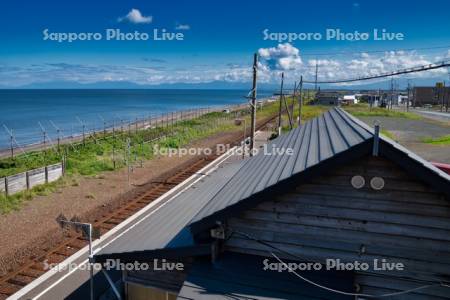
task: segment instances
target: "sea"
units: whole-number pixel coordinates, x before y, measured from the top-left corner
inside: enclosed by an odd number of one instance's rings
[[[0,90],[0,150],[10,147],[10,135],[13,134],[15,147],[19,146],[25,146],[42,142],[45,131],[47,141],[56,140],[58,133],[62,136],[67,137],[81,134],[84,125],[86,131],[101,130],[106,122],[108,127],[116,124],[133,122],[138,118],[158,117],[162,114],[177,111],[184,111],[199,108],[217,108],[246,103],[248,91],[242,90],[208,90],[152,89],[126,89],[122,90],[114,89],[109,90],[79,89],[72,90],[64,89],[47,90],[43,89],[35,90],[24,89],[12,90]],[[272,95],[267,91],[258,92],[258,98],[264,98]]]

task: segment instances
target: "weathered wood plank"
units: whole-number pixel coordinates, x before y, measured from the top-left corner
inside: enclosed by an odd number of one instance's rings
[[[388,212],[393,212],[404,213],[421,216],[426,216],[447,217],[450,213],[450,206],[444,207],[434,205],[424,204],[410,203],[406,206],[405,203],[384,199],[383,200],[377,199],[365,199],[350,197],[345,197],[338,195],[331,196],[327,195],[295,194],[293,193],[278,196],[274,201],[269,201],[274,205],[280,203],[281,206],[285,203],[292,203],[313,204],[331,207],[353,208],[358,209],[365,209],[373,211]]]
[[[396,201],[440,205],[444,205],[448,206],[448,204],[444,204],[445,198],[442,194],[436,193],[409,192],[407,191],[393,191],[385,190],[375,191],[363,188],[359,190],[350,187],[340,186],[332,186],[313,184],[303,184],[295,188],[296,193],[304,194],[331,195],[329,196],[338,195],[360,198],[371,199],[392,199]]]
[[[324,263],[325,263],[327,259],[339,259],[343,262],[355,262],[353,261],[365,262],[372,266],[375,259],[380,259],[384,258],[391,262],[402,263],[405,267],[404,271],[397,270],[383,271],[369,270],[373,273],[383,273],[388,272],[399,276],[414,272],[429,274],[448,274],[450,268],[450,264],[437,263],[415,260],[404,258],[395,258],[395,261],[391,261],[388,256],[376,256],[370,255],[360,256],[354,253],[332,249],[328,249],[305,246],[294,245],[283,243],[278,243],[272,242],[271,244],[281,250],[291,254],[298,258],[294,260],[310,261]],[[281,253],[280,251],[276,251],[258,243],[247,239],[234,238],[227,241],[227,247],[261,251],[266,256],[270,256],[270,251]]]
[[[371,233],[382,233],[394,235],[400,235],[450,241],[450,231],[448,230],[435,228],[426,228],[418,226],[399,224],[384,223],[380,222],[351,219],[334,218],[327,216],[299,215],[288,213],[277,213],[249,210],[243,214],[245,219],[253,219],[276,223],[284,223],[286,226],[299,224],[322,227],[328,227],[351,230],[361,231]]]
[[[389,178],[382,176],[385,180],[385,185],[383,190],[401,191],[416,192],[434,192],[431,188],[423,184],[419,181]],[[373,178],[364,174],[354,174],[352,175],[344,175],[322,176],[310,179],[309,183],[322,185],[345,186],[352,188],[351,183],[351,178],[355,175],[360,175],[364,177],[366,182],[365,187],[366,189],[371,190],[370,185],[370,180]]]
[[[275,204],[270,202],[266,202],[259,205],[255,210],[267,212],[280,213],[280,216],[284,216],[284,214],[294,215],[299,217],[303,215],[310,216],[316,216],[343,219],[349,220],[368,221],[393,224],[401,224],[425,227],[430,228],[436,228],[450,230],[450,218],[433,216],[425,216],[401,213],[389,212],[388,210],[382,211],[361,209],[336,206],[327,206],[318,204],[285,202]]]
[[[373,245],[380,243],[384,245],[395,247],[401,247],[444,252],[448,252],[450,243],[448,241],[428,239],[421,237],[414,237],[394,235],[390,233],[381,233],[361,231],[351,230],[344,230],[335,226],[314,226],[298,224],[291,224],[268,222],[265,220],[258,220],[233,218],[229,222],[231,228],[240,227],[259,229],[276,232],[294,233],[301,235],[313,235],[321,237],[325,240],[333,238],[339,239],[346,241],[357,240],[364,244]]]
[[[267,230],[236,226],[234,229],[241,232],[245,232],[251,236],[268,242],[285,243],[302,246],[308,246],[322,248],[334,249],[356,253],[361,256],[369,255],[380,256],[385,256],[397,258],[401,258],[406,256],[410,259],[415,259],[438,263],[445,263],[450,264],[450,249],[443,251],[438,251],[427,249],[418,249],[414,247],[409,247],[380,243],[375,243],[370,241],[367,243],[357,239],[343,239],[332,236],[324,239],[316,235],[310,235],[272,231]]]

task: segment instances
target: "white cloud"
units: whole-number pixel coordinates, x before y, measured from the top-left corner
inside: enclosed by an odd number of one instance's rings
[[[260,57],[267,66],[271,69],[286,70],[290,70],[294,69],[302,64],[302,61],[299,54],[299,50],[288,43],[280,44],[276,47],[266,48],[261,48],[257,51]]]
[[[127,21],[131,23],[139,24],[142,23],[147,24],[152,22],[153,18],[152,16],[144,16],[138,9],[132,8],[128,14],[126,16],[118,18],[119,23],[120,22]]]
[[[177,25],[176,25],[175,29],[178,30],[190,30],[190,25],[186,24],[179,24]]]
[[[2,85],[11,87],[34,83],[53,81],[70,81],[82,83],[93,83],[101,81],[128,81],[140,84],[185,83],[204,83],[213,81],[242,82],[250,83],[252,78],[251,60],[246,63],[237,64],[231,63],[215,65],[211,64],[180,68],[173,67],[168,61],[163,69],[157,65],[150,67],[114,65],[74,64],[63,63],[37,64],[21,67],[0,65],[0,81]],[[302,75],[304,80],[311,81],[315,76],[315,65],[318,64],[318,81],[345,79],[391,72],[396,70],[424,65],[439,61],[436,55],[431,56],[422,54],[415,51],[390,51],[383,53],[363,53],[347,56],[339,56],[316,59],[301,59],[300,50],[288,44],[284,44],[271,48],[263,48],[259,50],[260,60],[258,66],[258,83],[279,83],[280,75],[283,71],[288,84],[298,81]],[[441,80],[448,78],[446,68],[404,75],[401,78],[409,78],[429,80]],[[367,84],[367,80],[350,84]],[[449,54],[446,49],[439,58]]]

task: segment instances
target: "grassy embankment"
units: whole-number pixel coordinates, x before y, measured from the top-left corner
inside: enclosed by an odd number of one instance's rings
[[[418,120],[422,118],[422,117],[416,114],[408,112],[402,112],[394,110],[390,110],[386,108],[374,107],[370,108],[370,106],[366,103],[361,103],[353,105],[345,106],[343,108],[348,112],[353,115],[357,117],[383,117],[402,118],[407,119]],[[396,140],[396,136],[391,132],[383,128],[380,133],[393,140]]]
[[[421,119],[421,116],[413,113],[407,112],[402,112],[394,110],[390,110],[385,108],[375,107],[370,108],[368,104],[364,103],[354,104],[356,105],[342,106],[346,111],[355,116],[364,117],[393,117],[398,118],[417,119]]]
[[[18,155],[14,158],[0,159],[0,178],[51,164],[60,162],[64,153],[66,157],[66,176],[55,182],[35,187],[31,190],[18,193],[7,197],[0,193],[0,213],[5,213],[14,209],[18,209],[23,201],[30,200],[37,195],[45,195],[54,192],[67,185],[77,186],[79,176],[101,176],[100,173],[125,167],[127,160],[134,165],[138,165],[143,161],[152,159],[155,155],[153,151],[156,144],[162,149],[167,148],[179,148],[193,142],[221,132],[228,132],[239,129],[234,123],[235,113],[226,114],[226,113],[213,112],[194,119],[176,122],[173,126],[165,126],[143,130],[112,133],[102,134],[86,138],[85,143],[63,145],[59,149],[51,149]],[[277,113],[279,103],[275,102],[267,105],[257,113],[258,119],[262,119]],[[302,115],[304,120],[314,117],[327,109],[316,106],[304,106]],[[247,110],[243,110],[236,113],[242,117],[246,118],[249,124],[249,115]],[[130,147],[128,152],[128,139],[130,143]]]
[[[331,106],[311,105],[310,104],[314,98],[314,95],[310,95],[309,97],[304,95],[303,102],[305,103],[302,107],[302,123],[308,120],[318,116],[329,110]],[[282,117],[282,132],[286,132],[290,130],[289,119],[288,115],[285,112]],[[298,100],[294,100],[294,107],[293,122],[294,128],[298,126],[297,121],[296,121],[299,115],[299,109],[297,103]],[[290,108],[293,100],[292,97],[287,97],[286,102],[287,100],[288,107]],[[276,108],[279,109],[279,102],[276,103]],[[285,108],[285,104],[283,102],[283,108]]]

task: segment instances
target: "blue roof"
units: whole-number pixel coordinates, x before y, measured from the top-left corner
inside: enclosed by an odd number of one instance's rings
[[[209,260],[198,258],[191,267],[177,299],[216,300],[234,299],[239,300],[299,299],[313,299],[352,299],[352,296],[345,296],[323,290],[303,281],[290,272],[280,272],[263,268],[267,263],[276,263],[275,259],[267,259],[266,257],[225,252],[217,262],[213,263]],[[309,279],[326,286],[351,292],[353,288],[353,281],[352,272],[336,272],[323,270],[321,271],[298,272]]]

